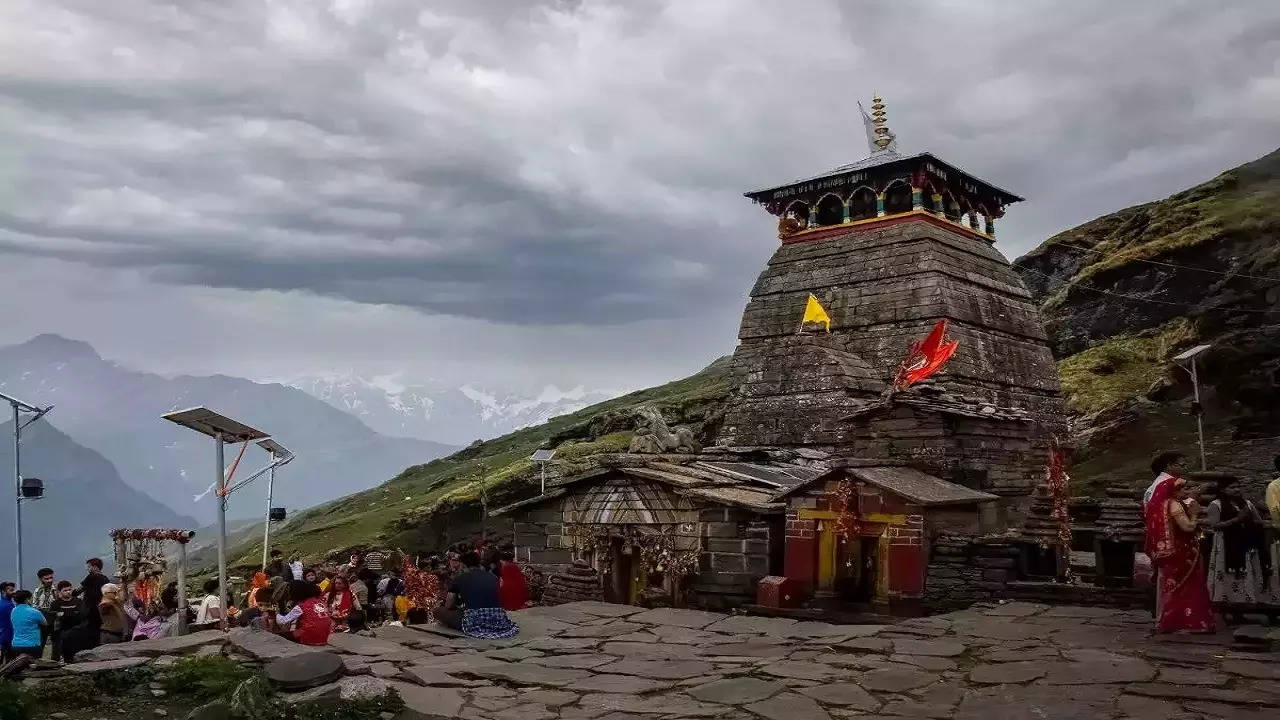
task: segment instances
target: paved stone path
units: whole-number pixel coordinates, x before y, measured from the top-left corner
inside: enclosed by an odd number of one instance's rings
[[[845,626],[674,609],[652,610],[590,602],[529,609],[513,614],[523,631],[511,641],[479,641],[419,627],[377,629],[375,638],[348,636],[336,641],[349,674],[372,674],[400,690],[411,710],[421,715],[483,720],[674,720],[684,718],[791,720],[892,717],[1017,720],[1075,718],[1275,718],[1280,709],[1280,652],[1251,652],[1233,647],[1231,636],[1150,636],[1150,616],[1140,612],[1013,603],[975,606],[963,611],[884,626]]]

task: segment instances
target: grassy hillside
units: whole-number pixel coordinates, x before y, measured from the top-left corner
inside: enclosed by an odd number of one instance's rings
[[[1255,485],[1270,472],[1271,456],[1280,451],[1275,429],[1280,421],[1280,390],[1280,269],[1280,149],[1163,200],[1120,210],[1056,235],[1014,263],[1038,301],[1060,366],[1064,395],[1075,417],[1076,463],[1073,477],[1082,489],[1096,490],[1115,482],[1137,483],[1148,473],[1143,469],[1153,453],[1170,447],[1195,452],[1195,418],[1189,414],[1191,388],[1185,373],[1175,368],[1171,357],[1197,343],[1212,345],[1199,361],[1208,466],[1241,474],[1247,486]]]
[[[418,551],[434,548],[419,530],[424,525],[450,515],[478,514],[483,501],[494,507],[537,491],[538,469],[527,459],[538,447],[556,447],[556,458],[548,466],[548,477],[573,473],[592,454],[626,450],[634,427],[631,409],[643,403],[654,403],[671,423],[691,425],[702,435],[715,424],[717,407],[729,392],[728,358],[722,358],[691,377],[636,392],[487,441],[479,442],[450,456],[407,469],[380,486],[299,513],[272,537],[272,545],[288,552],[298,550],[307,561],[342,554],[350,548],[378,544]],[[256,532],[251,540],[234,546],[232,567],[250,568],[261,560],[261,537]]]

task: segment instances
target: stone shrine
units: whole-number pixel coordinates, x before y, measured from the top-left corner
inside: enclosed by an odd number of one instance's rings
[[[974,490],[1000,496],[1004,525],[1019,525],[1042,476],[1049,438],[1063,431],[1057,370],[1032,297],[995,244],[994,225],[1008,204],[1023,199],[926,153],[899,154],[878,97],[868,124],[873,150],[869,157],[813,177],[745,194],[780,219],[780,245],[754,286],[742,320],[732,367],[737,388],[724,417],[721,446],[809,447],[828,452],[852,464],[907,465]],[[931,383],[892,393],[889,385],[912,344],[921,339],[943,318],[960,348]],[[814,295],[830,315],[830,332],[804,333],[799,323],[809,294]]]

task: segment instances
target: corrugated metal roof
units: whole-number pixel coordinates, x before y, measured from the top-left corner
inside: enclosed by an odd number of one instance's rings
[[[968,504],[997,500],[995,495],[971,489],[936,477],[913,468],[896,466],[846,468],[847,472],[855,478],[925,506]]]

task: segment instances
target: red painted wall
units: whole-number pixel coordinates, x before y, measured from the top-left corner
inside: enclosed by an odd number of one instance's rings
[[[786,535],[784,553],[784,575],[802,583],[808,593],[813,590],[816,577],[816,520],[800,520],[795,509],[789,509],[786,518]]]

